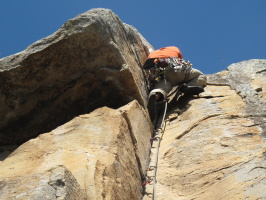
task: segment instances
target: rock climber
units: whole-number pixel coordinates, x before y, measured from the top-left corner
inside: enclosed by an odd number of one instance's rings
[[[182,52],[178,48],[173,46],[167,47],[161,48],[151,53],[148,57],[143,67],[148,80],[151,85],[149,85],[151,91],[150,91],[148,103],[148,110],[150,114],[152,121],[154,120],[156,113],[156,103],[161,102],[166,99],[168,94],[174,87],[179,85],[180,87],[179,91],[188,94],[197,95],[205,90],[202,88],[206,85],[207,79],[205,75],[200,71],[196,69],[192,68],[192,64],[188,61],[183,60]]]

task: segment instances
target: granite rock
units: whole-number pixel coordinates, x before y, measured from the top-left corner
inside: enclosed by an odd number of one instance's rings
[[[141,35],[135,28],[122,22],[117,15],[110,10],[106,9],[93,9],[67,21],[58,31],[51,35],[36,42],[20,53],[1,59],[0,64],[0,144],[4,145],[11,144],[20,144],[42,133],[50,131],[62,124],[81,114],[88,113],[99,107],[107,106],[116,109],[130,102],[135,99],[144,107],[147,102],[147,89],[141,66],[144,62],[152,47]]]

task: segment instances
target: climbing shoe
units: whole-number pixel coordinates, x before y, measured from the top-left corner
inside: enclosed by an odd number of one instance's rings
[[[185,94],[192,95],[198,95],[203,92],[204,92],[204,88],[200,86],[192,86],[182,85],[180,89],[181,92]]]
[[[156,104],[156,94],[151,94],[149,98],[147,107],[150,117],[150,118],[153,123],[156,118],[157,113]]]

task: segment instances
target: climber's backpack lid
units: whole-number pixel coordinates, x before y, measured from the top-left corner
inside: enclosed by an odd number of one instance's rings
[[[177,47],[173,46],[168,46],[170,47],[164,47],[157,50],[149,54],[148,59],[147,59],[143,66],[143,69],[148,69],[154,67],[154,63],[155,59],[168,58],[169,58],[173,57],[183,59],[182,53],[181,52]]]
[[[178,58],[183,59],[183,57],[181,52],[178,48],[174,46],[169,46],[171,47],[167,47],[161,48],[149,54],[148,59],[153,58],[167,58],[174,57]]]

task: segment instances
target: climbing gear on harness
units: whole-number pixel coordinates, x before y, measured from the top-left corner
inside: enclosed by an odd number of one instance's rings
[[[186,61],[182,59],[174,57],[169,57],[171,58],[161,58],[155,59],[155,61],[154,62],[161,67],[164,67],[162,68],[169,66],[173,68],[175,72],[181,72],[179,71],[183,72],[190,71],[192,67],[192,63],[191,65],[190,61]]]
[[[159,82],[161,80],[166,80],[166,72],[169,68],[173,68],[174,72],[178,72],[185,73],[185,79],[182,81],[185,82],[189,79],[190,72],[192,68],[192,63],[191,65],[190,61],[186,61],[182,59],[174,57],[169,57],[171,58],[160,58],[148,59],[145,63],[143,67],[145,75],[145,77],[148,83],[148,87],[151,91],[155,82]],[[153,64],[152,66],[151,62],[152,60]]]

